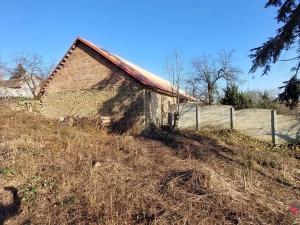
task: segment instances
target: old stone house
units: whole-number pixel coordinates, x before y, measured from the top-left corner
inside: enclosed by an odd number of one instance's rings
[[[169,104],[174,104],[176,95],[172,87],[169,82],[141,68],[136,65],[97,46],[82,38],[78,37],[64,56],[60,62],[46,81],[40,92],[42,103],[42,113],[49,117],[56,118],[69,116],[86,117],[97,117],[95,116],[111,117],[118,124],[126,124],[130,126],[140,118],[145,118],[146,124],[154,123],[161,124],[166,118]],[[180,92],[180,101],[188,101],[195,100],[183,92]]]

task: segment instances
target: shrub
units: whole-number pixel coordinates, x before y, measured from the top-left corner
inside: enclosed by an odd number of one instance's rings
[[[224,89],[224,97],[220,100],[221,104],[226,105],[232,105],[235,109],[239,109],[252,108],[253,104],[252,99],[245,93],[239,91],[237,86],[235,85],[227,86],[227,87],[228,88]]]
[[[257,103],[256,106],[256,108],[271,109],[276,109],[276,100],[272,98],[268,92],[266,91],[262,92],[264,93],[260,93],[260,98]]]

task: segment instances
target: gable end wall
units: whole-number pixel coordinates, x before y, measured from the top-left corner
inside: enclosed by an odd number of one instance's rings
[[[98,115],[111,117],[120,115],[124,113],[129,104],[136,100],[143,92],[144,88],[142,85],[112,63],[84,44],[79,43],[72,52],[63,65],[52,78],[45,88],[45,92],[41,99],[43,103],[42,113],[48,117],[55,118],[59,118],[69,116],[90,117],[94,117]]]
[[[63,65],[52,78],[45,88],[45,92],[42,98],[43,105],[41,112],[48,117],[55,118],[59,118],[68,116],[91,117],[100,116],[119,117],[125,114],[129,110],[134,110],[130,106],[134,105],[134,107],[138,112],[133,115],[147,115],[150,123],[162,124],[162,120],[166,121],[168,106],[168,102],[173,103],[173,98],[159,94],[154,91],[148,91],[147,93],[152,92],[151,97],[145,104],[144,99],[145,87],[125,72],[84,44],[79,43],[72,52]],[[143,107],[147,104],[146,111]]]
[[[115,76],[115,81],[118,77],[118,79],[126,79],[139,85],[139,83],[132,79],[127,74],[105,58],[100,55],[92,49],[85,45],[80,42],[76,47],[71,53],[69,57],[61,68],[57,72],[52,78],[48,84],[45,89],[46,94],[57,92],[72,90],[91,89],[95,88],[100,83],[105,80],[111,77],[111,76]]]

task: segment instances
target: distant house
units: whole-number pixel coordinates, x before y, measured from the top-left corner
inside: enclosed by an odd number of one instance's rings
[[[75,41],[52,73],[46,81],[40,92],[43,105],[42,111],[47,117],[57,118],[69,116],[88,117],[102,116],[103,117],[112,117],[116,121],[126,123],[130,123],[138,117],[144,117],[147,124],[154,123],[162,123],[166,118],[169,105],[175,103],[176,95],[175,90],[169,82],[138,66],[99,47],[84,39],[79,37]],[[179,97],[181,101],[194,101],[194,99],[181,90]]]
[[[39,93],[40,89],[41,79],[35,77],[31,79],[32,78],[28,77],[26,78],[15,79],[7,80],[0,80],[0,97],[4,98],[13,97],[19,97],[34,98],[34,92],[36,96]]]

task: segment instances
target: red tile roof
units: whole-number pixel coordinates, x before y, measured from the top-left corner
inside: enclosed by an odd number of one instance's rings
[[[72,45],[70,49],[75,46],[80,42],[88,46],[110,61],[117,66],[122,69],[128,74],[144,85],[155,90],[174,96],[176,95],[174,91],[175,90],[170,83],[170,82],[144,69],[124,59],[105,50],[86,40],[80,37],[78,37]],[[44,86],[41,90],[41,94],[43,94],[45,90],[44,90],[52,76],[57,72],[61,63],[65,58],[64,56],[62,60],[58,65],[49,77]],[[196,99],[186,94],[184,91],[180,90],[181,97],[186,98],[190,100],[196,101]]]

